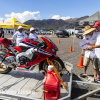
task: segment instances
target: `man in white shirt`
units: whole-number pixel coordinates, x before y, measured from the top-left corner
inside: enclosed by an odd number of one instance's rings
[[[94,64],[97,70],[97,81],[100,81],[100,32],[99,34],[100,31],[100,21],[96,22],[96,24],[92,27],[95,27],[98,31],[99,36],[98,34],[96,41],[95,46],[91,46],[86,49],[90,50],[95,48],[95,55]]]
[[[90,62],[91,61],[93,65],[94,54],[94,50],[89,51],[91,50],[82,50],[81,55],[84,56],[84,64],[83,62],[84,68],[84,74],[86,74],[86,71],[88,66]],[[95,29],[97,28],[91,28],[90,26],[86,26],[85,29],[85,33],[83,35],[86,42],[88,45],[88,42],[92,44],[92,43],[96,42],[96,36],[95,36],[93,31],[97,30]],[[96,71],[94,67],[94,77],[96,77]],[[85,36],[84,37],[84,35],[85,35]],[[85,54],[84,55],[84,53],[85,53]]]
[[[35,29],[33,27],[31,28],[30,29],[29,39],[38,40],[38,37],[36,33],[35,34]]]
[[[16,39],[16,46],[19,46],[19,43],[23,40],[25,39],[25,33],[23,32],[23,28],[24,27],[20,26],[19,25],[18,30],[12,37],[15,41]]]

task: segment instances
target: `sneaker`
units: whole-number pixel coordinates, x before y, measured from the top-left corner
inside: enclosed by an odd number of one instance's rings
[[[100,83],[100,81],[98,81],[98,80],[94,78],[94,82],[99,83]]]
[[[97,76],[97,80],[100,81],[100,76]]]

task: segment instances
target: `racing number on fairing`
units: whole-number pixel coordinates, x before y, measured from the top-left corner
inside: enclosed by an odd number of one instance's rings
[[[44,54],[39,55],[43,58],[44,58],[48,57]]]
[[[40,57],[42,57],[37,59],[40,60],[42,59],[40,58],[44,58],[48,57],[44,54],[40,54]],[[38,62],[38,61],[37,60],[37,62]]]

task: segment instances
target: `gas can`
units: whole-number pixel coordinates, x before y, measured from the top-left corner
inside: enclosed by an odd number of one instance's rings
[[[45,95],[44,96],[45,100],[56,100],[60,98],[60,81],[54,72],[55,71],[48,70],[47,73],[45,84],[44,89],[45,87]]]

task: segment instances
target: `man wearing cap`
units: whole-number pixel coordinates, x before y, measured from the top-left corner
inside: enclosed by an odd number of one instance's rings
[[[86,49],[91,50],[95,48],[95,55],[94,64],[97,70],[96,69],[97,73],[97,81],[100,81],[100,21],[98,21],[98,23],[97,21],[93,27],[93,28],[97,28],[95,29],[99,31],[95,33],[98,33],[97,40],[96,38],[96,43],[93,43],[96,45],[88,47],[88,48]]]
[[[31,28],[30,29],[29,39],[38,40],[38,37],[36,33],[35,34],[35,29],[33,27]]]
[[[19,46],[19,43],[23,40],[25,39],[25,33],[23,32],[23,28],[24,27],[20,26],[19,25],[18,30],[12,37],[15,41],[16,39],[16,46]]]
[[[86,71],[88,66],[90,62],[91,61],[93,65],[94,51],[95,50],[89,51],[91,50],[82,50],[81,55],[83,56],[84,56],[84,61],[83,66],[84,64],[84,74],[82,75],[86,74]],[[96,28],[91,28],[89,25],[85,27],[85,33],[83,34],[85,41],[86,39],[86,41],[88,45],[88,42],[92,44],[92,43],[96,42],[96,38],[94,34],[93,33],[94,30],[95,32]],[[94,76],[96,79],[96,71],[94,67]],[[84,51],[85,53],[85,57],[84,55]]]

